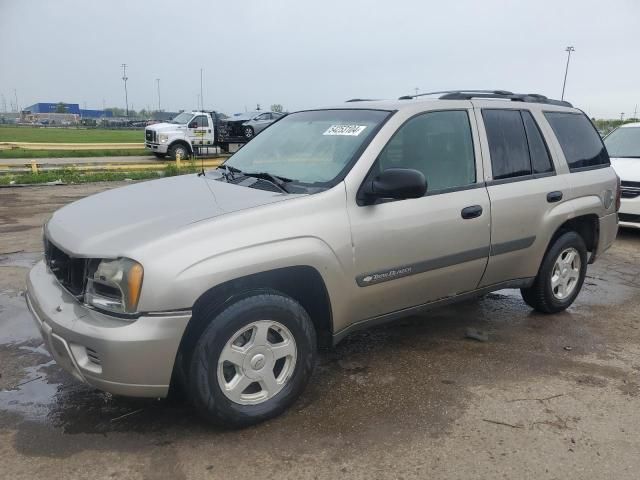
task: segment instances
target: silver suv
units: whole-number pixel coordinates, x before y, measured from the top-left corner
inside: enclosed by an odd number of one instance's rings
[[[452,91],[434,95],[401,97],[398,101],[362,101],[294,113],[271,126],[215,170],[142,183],[108,191],[77,201],[57,211],[44,227],[45,258],[29,272],[27,301],[55,361],[82,381],[113,394],[164,398],[172,387],[181,384],[199,412],[209,421],[241,427],[279,415],[299,396],[311,376],[318,346],[336,344],[350,332],[504,288],[520,288],[525,302],[537,311],[554,314],[572,305],[582,286],[588,265],[611,245],[616,235],[620,188],[603,143],[587,116],[567,103],[501,91]]]

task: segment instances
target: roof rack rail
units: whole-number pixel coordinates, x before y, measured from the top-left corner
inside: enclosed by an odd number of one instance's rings
[[[345,103],[357,102],[372,101],[376,101],[376,99],[357,98],[351,98],[353,99],[346,100]]]
[[[527,94],[515,93],[504,90],[453,90],[449,91],[428,92],[416,95],[406,95],[398,98],[401,100],[407,100],[422,96],[435,95],[441,95],[437,98],[445,100],[469,100],[475,98],[479,98],[500,99],[523,102],[547,104],[570,107],[574,107],[571,103],[566,101],[551,99],[543,95],[537,94]]]

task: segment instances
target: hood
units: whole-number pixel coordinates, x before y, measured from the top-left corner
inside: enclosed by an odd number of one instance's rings
[[[220,173],[214,172],[205,176],[185,175],[144,182],[99,193],[72,203],[55,212],[46,226],[47,236],[59,247],[77,256],[92,257],[111,257],[124,256],[133,249],[151,241],[174,234],[194,223],[228,213],[293,198],[297,196],[271,192],[230,184],[216,180]]]
[[[614,158],[616,157],[610,159],[614,169],[622,181],[629,181],[640,182],[640,158]]]
[[[164,123],[159,123],[151,125],[146,127],[146,130],[150,130],[158,132],[158,133],[170,131],[174,131],[178,129],[185,129],[186,125],[179,124],[175,124],[163,122]]]

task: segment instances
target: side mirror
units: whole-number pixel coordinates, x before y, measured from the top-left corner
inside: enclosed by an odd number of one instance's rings
[[[198,126],[197,122],[191,122],[188,124],[188,128],[194,129],[199,127]]]
[[[363,204],[372,204],[378,199],[401,199],[420,198],[427,192],[427,183],[423,173],[417,170],[402,168],[390,168],[385,170],[373,179],[368,181],[362,186]]]

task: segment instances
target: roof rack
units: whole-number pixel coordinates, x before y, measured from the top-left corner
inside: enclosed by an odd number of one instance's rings
[[[351,98],[353,99],[346,100],[345,103],[357,102],[372,101],[376,101],[376,99],[357,98]]]
[[[544,95],[536,94],[525,94],[515,93],[504,90],[452,90],[448,91],[427,92],[415,95],[407,95],[399,97],[399,100],[409,100],[417,97],[433,95],[441,95],[437,98],[445,100],[469,100],[475,98],[501,99],[515,101],[533,103],[539,103],[570,107],[574,107],[571,103],[566,101],[550,99]]]

